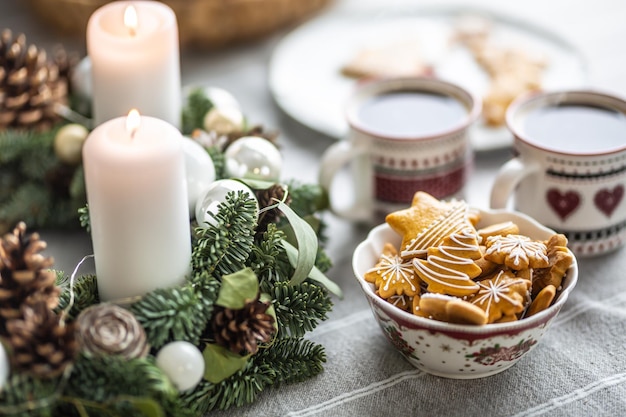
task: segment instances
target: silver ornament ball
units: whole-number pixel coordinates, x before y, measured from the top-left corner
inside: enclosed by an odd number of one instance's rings
[[[269,181],[279,181],[282,167],[282,157],[276,146],[264,138],[252,136],[248,136],[239,139],[232,143],[226,150],[224,154],[225,158],[225,169],[228,176],[238,178],[244,178]]]
[[[185,341],[176,341],[167,344],[158,351],[156,358],[156,364],[170,379],[179,391],[184,391],[195,387],[201,380],[204,374],[205,365],[203,356],[199,349],[194,345]]]
[[[229,179],[223,179],[214,182],[207,188],[197,202],[195,211],[197,224],[201,227],[207,227],[210,225],[216,225],[216,221],[211,214],[217,214],[220,204],[226,201],[226,195],[230,192],[235,192],[242,191],[247,193],[256,203],[256,214],[258,218],[259,207],[254,192],[247,186],[241,182]]]

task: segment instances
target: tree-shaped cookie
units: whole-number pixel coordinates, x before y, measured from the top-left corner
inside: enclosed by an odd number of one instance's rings
[[[474,228],[466,228],[460,232],[452,234],[445,238],[439,246],[428,249],[427,260],[413,258],[413,265],[420,279],[427,283],[429,292],[459,296],[466,296],[476,293],[480,287],[472,279],[480,275],[481,269],[475,264],[474,260],[480,259],[482,255],[477,242],[477,236]]]
[[[533,240],[527,236],[510,234],[506,236],[497,235],[488,237],[485,243],[486,246],[485,259],[489,260],[496,263],[505,265],[509,268],[517,271],[529,268],[545,268],[549,266],[549,260],[547,254],[547,246],[542,242]]]
[[[416,295],[419,291],[419,283],[412,265],[409,261],[404,261],[398,255],[396,248],[392,244],[388,243],[383,247],[383,252],[377,264],[365,273],[364,277],[366,281],[374,283],[379,294],[382,298],[387,299],[394,295],[404,295],[411,296]]]

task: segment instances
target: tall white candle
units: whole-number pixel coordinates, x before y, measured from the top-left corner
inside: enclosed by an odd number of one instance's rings
[[[133,108],[137,108],[142,114],[159,118],[179,127],[181,122],[181,91],[179,45],[176,17],[172,9],[162,3],[154,1],[144,1],[120,2],[116,1],[105,5],[92,14],[87,25],[87,48],[92,67],[91,71],[93,92],[92,107],[94,122],[96,126],[110,119],[125,115]]]
[[[130,115],[105,122],[92,131],[85,143],[83,150],[83,161],[91,226],[91,232],[99,293],[101,300],[115,300],[142,295],[154,289],[168,287],[182,283],[190,269],[191,247],[186,180],[181,135],[175,127],[159,119],[136,115],[137,126]]]

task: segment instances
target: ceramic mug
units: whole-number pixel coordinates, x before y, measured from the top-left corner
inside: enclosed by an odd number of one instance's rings
[[[347,104],[348,138],[332,145],[325,151],[320,165],[319,184],[329,193],[331,210],[340,217],[357,221],[379,221],[385,214],[407,207],[416,191],[425,191],[438,198],[443,198],[457,195],[465,185],[472,163],[473,155],[468,137],[468,128],[478,118],[481,108],[481,100],[455,84],[432,78],[398,78],[373,81],[361,85],[349,99]],[[336,199],[331,188],[336,177],[343,167],[350,165],[352,170],[350,190],[342,191]],[[352,203],[342,207],[338,201],[348,194],[353,194]]]
[[[626,200],[624,195],[626,186],[626,101],[610,94],[592,91],[561,91],[526,95],[513,102],[507,112],[507,126],[514,136],[515,157],[503,165],[494,181],[490,199],[492,208],[505,208],[511,195],[517,209],[531,216],[547,226],[567,236],[570,249],[580,256],[591,256],[605,253],[622,246],[626,238]]]

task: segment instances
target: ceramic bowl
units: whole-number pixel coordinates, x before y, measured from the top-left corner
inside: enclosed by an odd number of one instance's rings
[[[413,366],[425,372],[442,377],[465,379],[485,377],[501,372],[512,366],[536,347],[560,311],[577,281],[578,271],[576,258],[567,272],[556,300],[550,307],[532,316],[514,322],[491,324],[481,326],[453,324],[415,316],[396,307],[376,295],[372,284],[364,280],[364,274],[376,264],[386,241],[399,246],[401,238],[385,223],[371,230],[366,239],[358,245],[353,256],[353,267],[354,273],[369,303],[375,318],[387,339]],[[481,220],[477,227],[513,220],[519,227],[520,233],[535,239],[545,240],[555,233],[524,214],[503,210],[481,211]]]

